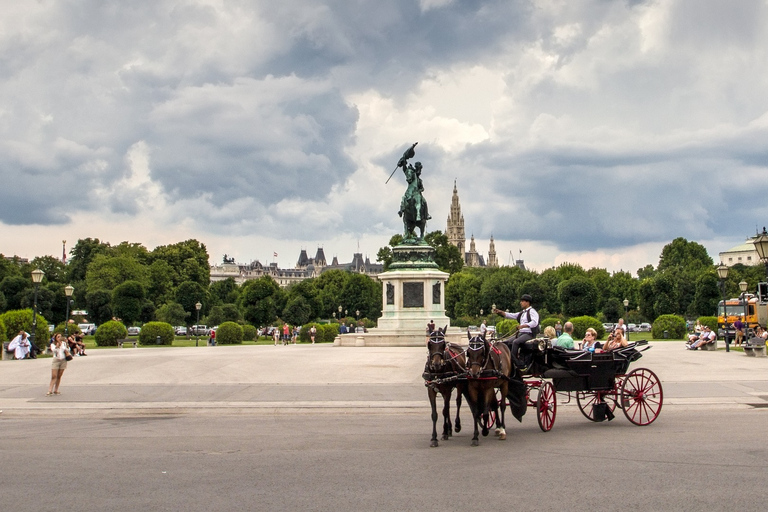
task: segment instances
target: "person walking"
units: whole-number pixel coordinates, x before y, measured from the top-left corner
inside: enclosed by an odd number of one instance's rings
[[[53,355],[51,378],[47,395],[60,395],[59,388],[62,376],[67,366],[67,357],[72,358],[68,344],[62,338],[62,334],[58,333],[52,339],[50,349]]]
[[[315,344],[316,334],[317,330],[314,324],[313,324],[310,329],[309,331],[312,344]]]

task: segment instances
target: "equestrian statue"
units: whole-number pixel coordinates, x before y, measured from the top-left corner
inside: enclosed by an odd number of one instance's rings
[[[404,242],[419,242],[423,240],[427,220],[431,219],[426,201],[422,193],[424,189],[421,178],[422,166],[421,162],[417,162],[412,166],[407,161],[415,156],[415,146],[419,143],[414,143],[401,157],[393,173],[400,167],[404,172],[408,186],[402,197],[398,215],[403,218],[404,230]],[[418,226],[421,235],[416,236],[415,230]]]

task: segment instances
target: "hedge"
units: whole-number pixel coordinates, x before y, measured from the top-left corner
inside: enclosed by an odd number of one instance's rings
[[[563,323],[559,317],[550,316],[540,321],[540,329],[542,333],[544,329],[544,328],[548,326],[556,327],[554,326],[559,322],[563,325]]]
[[[160,345],[172,345],[175,336],[174,327],[165,322],[159,322],[158,321],[145,323],[141,328],[138,340],[140,345],[156,345],[156,340],[159,335],[161,341]]]
[[[5,325],[1,317],[0,319],[0,342],[8,341],[8,339],[5,332]]]
[[[574,340],[580,340],[584,338],[587,328],[592,327],[597,333],[597,339],[602,339],[605,334],[605,329],[602,324],[597,318],[590,316],[581,316],[568,319],[574,326],[574,331],[572,335]]]
[[[8,311],[0,315],[0,322],[4,327],[5,340],[11,340],[22,330],[31,333],[32,329],[32,319],[33,313],[32,309],[25,309],[21,310],[14,310]],[[40,349],[47,345],[50,335],[48,331],[48,323],[42,315],[36,314],[35,345]]]
[[[664,339],[664,331],[668,331],[668,337],[672,339],[682,339],[686,337],[687,329],[685,320],[682,316],[669,314],[665,315],[662,315],[656,318],[652,326],[652,335],[654,339]]]
[[[244,324],[246,325],[242,325],[243,335],[243,341],[255,341],[257,336],[257,328],[249,324]]]
[[[709,326],[714,332],[718,332],[718,321],[717,317],[713,316],[701,316],[696,320],[703,326]]]
[[[67,332],[71,335],[72,334],[82,334],[82,332],[78,325],[70,322]],[[64,335],[65,329],[65,324],[66,323],[62,322],[55,326],[54,334],[58,333]]]
[[[125,339],[127,336],[127,329],[121,322],[112,320],[104,323],[97,328],[95,335],[95,341],[98,346],[117,346],[117,339]]]
[[[221,345],[236,344],[242,344],[244,335],[242,326],[234,322],[228,321],[221,324],[216,331],[216,342]]]
[[[496,329],[497,337],[504,337],[509,336],[512,332],[516,330],[519,323],[516,319],[506,319],[506,318],[499,321],[496,325]]]

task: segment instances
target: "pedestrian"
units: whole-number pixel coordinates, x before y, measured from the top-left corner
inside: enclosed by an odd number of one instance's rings
[[[15,359],[20,360],[30,357],[31,349],[31,344],[29,340],[29,334],[22,330],[18,334],[10,343],[7,350],[10,352],[14,352]]]
[[[216,346],[216,331],[212,330],[211,331],[209,336],[208,345],[211,346]]]
[[[310,329],[310,331],[309,331],[312,344],[315,344],[316,333],[317,331],[315,325],[313,324]]]
[[[559,320],[558,320],[555,325],[555,329],[557,337],[560,337],[563,333],[563,326]]]
[[[276,347],[278,345],[278,341],[280,336],[280,332],[279,328],[275,327],[274,326],[272,333],[274,344]]]
[[[67,360],[72,358],[68,344],[62,338],[61,334],[57,332],[52,339],[50,349],[53,355],[51,378],[47,395],[60,395],[59,388],[62,376],[67,366]]]
[[[290,328],[288,324],[284,322],[283,331],[283,344],[286,345],[289,343],[290,337]]]

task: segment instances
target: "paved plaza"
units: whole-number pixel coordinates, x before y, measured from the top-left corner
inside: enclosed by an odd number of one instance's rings
[[[631,368],[650,367],[664,383],[664,408],[655,424],[636,428],[620,413],[614,421],[597,424],[587,421],[573,404],[561,404],[552,432],[541,433],[531,409],[520,423],[510,420],[507,441],[481,436],[479,447],[471,447],[471,414],[462,408],[463,430],[436,448],[428,448],[431,424],[422,373],[426,350],[418,348],[347,348],[322,345],[115,349],[91,350],[89,357],[73,359],[63,377],[60,397],[46,397],[50,359],[0,362],[0,507],[13,511],[108,510],[468,510],[490,507],[506,510],[763,510],[768,456],[764,440],[768,414],[768,359],[749,358],[739,352],[689,352],[678,342],[658,342]]]

